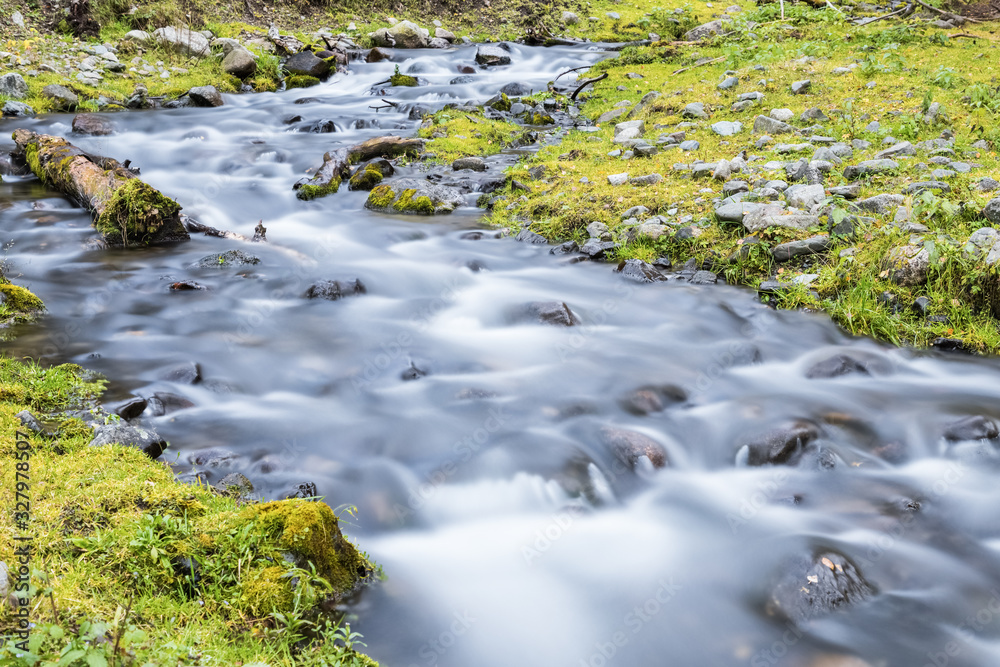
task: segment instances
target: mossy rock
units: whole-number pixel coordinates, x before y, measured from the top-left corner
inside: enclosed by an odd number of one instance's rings
[[[264,503],[246,508],[242,514],[243,518],[252,521],[255,527],[275,539],[278,547],[292,555],[297,565],[303,567],[310,563],[315,567],[316,574],[326,580],[337,594],[343,595],[354,590],[371,577],[374,571],[373,567],[341,533],[338,521],[330,507],[324,503],[298,499]],[[262,576],[258,579],[264,585],[268,578]]]
[[[44,306],[43,302],[35,295],[25,288],[9,283],[0,283],[0,295],[2,295],[2,305],[14,313],[31,314],[43,310]]]
[[[392,86],[411,87],[415,87],[419,86],[417,78],[411,76],[399,73],[397,68],[397,72],[390,76],[390,83]]]
[[[416,179],[407,178],[374,187],[365,205],[367,209],[392,213],[427,215],[449,213],[465,203],[460,191],[454,188],[434,184]]]
[[[511,108],[512,104],[509,98],[506,94],[502,92],[489,100],[486,105],[498,111],[505,112],[509,112]]]
[[[304,201],[308,201],[338,192],[342,180],[338,177],[325,184],[305,184],[299,187],[296,191],[297,198]]]
[[[160,237],[162,233],[173,231],[165,228],[171,222],[176,220],[181,208],[179,204],[145,183],[138,179],[130,179],[126,184],[116,190],[102,212],[95,221],[94,226],[104,237],[109,244],[126,246],[147,245]]]
[[[318,78],[306,75],[295,75],[288,77],[285,81],[286,85],[286,89],[307,88],[318,85],[322,82]]]
[[[349,184],[349,190],[371,190],[382,182],[385,177],[393,175],[394,170],[391,164],[388,160],[380,159],[376,159],[358,167],[350,179]]]

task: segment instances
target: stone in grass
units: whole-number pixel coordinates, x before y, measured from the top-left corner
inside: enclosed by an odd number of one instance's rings
[[[8,73],[0,76],[0,95],[13,99],[23,99],[28,95],[29,89],[27,84],[19,73]]]
[[[11,100],[9,100],[3,104],[2,111],[2,117],[7,118],[12,118],[32,116],[36,113],[32,107],[22,102]]]
[[[718,90],[729,90],[735,87],[739,82],[739,78],[734,76],[730,76],[717,85]]]
[[[997,197],[990,200],[984,208],[983,215],[989,222],[995,225],[1000,224],[1000,197]]]
[[[686,151],[686,152],[698,150],[700,147],[700,143],[695,140],[687,140],[680,143],[679,147],[682,151]]]
[[[698,102],[696,103],[691,103],[685,106],[681,113],[682,118],[708,118],[708,115],[705,110],[703,103]]]
[[[905,245],[892,249],[885,260],[886,268],[890,271],[891,279],[896,283],[902,286],[915,286],[926,283],[930,261],[928,250],[922,246],[910,245]]]
[[[64,86],[56,84],[51,84],[44,87],[42,91],[42,96],[52,102],[55,108],[63,110],[73,110],[79,105],[79,97],[73,92]]]
[[[622,173],[618,174],[614,174],[608,175],[607,179],[610,185],[615,186],[622,185],[628,181],[629,177],[629,173]]]
[[[849,200],[856,199],[860,194],[861,188],[860,184],[854,183],[853,183],[842,186],[834,186],[829,189],[830,194],[834,196],[841,196]]]
[[[823,201],[826,196],[824,187],[821,185],[799,185],[788,188],[785,193],[786,200],[790,205],[800,209],[809,210],[813,206]]]
[[[644,132],[645,125],[643,120],[633,120],[616,124],[614,132],[614,143],[621,144],[634,139],[641,138]]]
[[[753,132],[756,134],[776,135],[781,134],[792,133],[796,131],[794,127],[786,123],[767,116],[760,115],[754,120]]]
[[[901,141],[894,144],[889,148],[879,152],[875,155],[875,159],[879,159],[890,158],[904,155],[909,156],[916,155],[916,148],[908,141]]]
[[[991,250],[1000,238],[1000,231],[992,227],[983,227],[972,233],[964,249],[966,253],[975,257]]]
[[[712,131],[721,136],[731,136],[738,133],[742,130],[742,123],[735,121],[721,121],[711,125]]]
[[[776,213],[773,207],[763,207],[743,217],[743,226],[751,233],[774,227],[781,227],[803,231],[821,225],[818,217],[813,215]]]
[[[810,91],[811,85],[811,80],[800,80],[792,83],[791,88],[791,92],[794,94],[805,94]]]
[[[999,182],[992,178],[984,177],[977,183],[976,188],[981,191],[986,192],[991,192],[1000,189],[1000,182]]]
[[[901,195],[889,194],[881,194],[858,201],[855,204],[859,209],[880,215],[883,215],[893,210],[897,207],[903,204],[905,198]]]
[[[154,430],[122,423],[99,426],[95,431],[90,446],[101,446],[117,444],[139,449],[155,460],[161,455],[167,444]]]
[[[793,241],[777,245],[771,251],[772,256],[775,260],[780,262],[787,261],[795,257],[806,255],[817,254],[824,252],[830,248],[832,244],[829,236],[825,235],[817,235],[804,240]]]
[[[860,177],[868,175],[893,171],[899,168],[899,164],[893,160],[887,159],[865,161],[845,168],[843,175],[846,180],[852,181]]]
[[[951,192],[951,188],[949,184],[941,181],[924,181],[911,184],[905,190],[905,194],[918,194],[926,190],[936,190],[945,193]]]
[[[663,180],[663,176],[657,173],[653,173],[648,175],[636,177],[629,179],[630,184],[634,186],[644,186],[655,185]]]

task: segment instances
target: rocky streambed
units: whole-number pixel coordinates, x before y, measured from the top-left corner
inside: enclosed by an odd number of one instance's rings
[[[653,663],[841,665],[924,664],[992,664],[999,649],[995,612],[1000,563],[993,504],[1000,440],[1000,367],[994,359],[941,356],[849,337],[823,314],[770,309],[752,291],[722,284],[700,264],[627,261],[617,273],[595,259],[615,247],[595,225],[580,249],[551,245],[529,228],[504,235],[482,225],[480,203],[501,209],[537,188],[536,180],[504,171],[528,150],[593,133],[573,104],[518,99],[500,90],[513,83],[541,92],[561,72],[607,57],[600,44],[539,48],[508,44],[509,61],[477,64],[477,45],[434,51],[395,49],[384,62],[360,62],[305,91],[222,96],[223,105],[115,115],[109,135],[72,134],[73,116],[56,114],[8,122],[5,127],[70,138],[84,153],[131,161],[144,182],[177,201],[191,221],[187,242],[114,249],[98,241],[89,213],[25,172],[3,175],[0,227],[9,241],[9,273],[44,299],[49,313],[5,345],[9,354],[80,363],[113,379],[105,406],[127,423],[99,429],[108,438],[146,434],[183,478],[273,497],[322,495],[330,506],[357,505],[353,536],[390,576],[349,608],[372,656],[386,664],[464,665]],[[484,137],[509,146],[495,155],[433,163],[422,149],[387,157],[387,133],[410,142],[423,114],[446,106]],[[489,115],[518,113],[522,124],[509,134],[490,135]],[[787,200],[810,195],[806,187],[773,188]],[[385,85],[398,72],[425,85]]]

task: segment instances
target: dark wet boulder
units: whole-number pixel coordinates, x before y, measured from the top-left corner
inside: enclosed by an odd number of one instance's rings
[[[482,45],[478,47],[475,57],[476,62],[485,67],[507,65],[511,64],[511,58],[508,50],[504,43],[499,45]]]
[[[240,250],[231,250],[220,254],[209,255],[196,262],[194,266],[198,268],[219,268],[238,267],[256,265],[260,263],[260,259],[254,256],[247,254]]]
[[[349,181],[349,190],[353,191],[358,190],[369,191],[381,183],[383,179],[394,175],[394,169],[392,165],[387,159],[380,158],[369,161],[359,166],[352,175]]]
[[[464,204],[464,199],[460,191],[451,187],[433,184],[429,181],[412,178],[405,178],[376,186],[371,192],[364,207],[379,212],[424,215],[449,214]]]
[[[806,372],[806,377],[810,379],[824,379],[838,377],[850,374],[870,375],[868,363],[843,353],[831,356],[812,365]]]
[[[75,116],[72,123],[72,128],[75,133],[94,136],[105,136],[113,134],[115,130],[114,124],[111,120],[96,114],[84,113]]]
[[[391,60],[392,54],[390,51],[381,47],[376,47],[371,49],[366,56],[366,63],[375,63],[387,60]]]
[[[527,228],[524,228],[515,236],[515,240],[519,242],[537,245],[544,245],[548,243],[547,239],[543,236],[534,232]]]
[[[820,433],[816,425],[805,421],[797,421],[790,424],[770,430],[751,439],[744,443],[747,455],[746,462],[752,466],[783,464],[793,465],[799,461],[808,446],[819,437]]]
[[[875,595],[875,589],[867,583],[858,569],[847,557],[832,551],[826,551],[813,556],[802,556],[785,563],[777,583],[772,590],[766,605],[766,612],[772,616],[781,616],[794,623],[800,624],[865,601]]]
[[[672,385],[642,387],[626,394],[619,401],[621,407],[628,412],[635,415],[642,416],[657,412],[663,411],[667,406],[685,401],[687,397],[685,390],[680,387]]]
[[[308,299],[320,299],[324,300],[335,301],[348,296],[358,295],[366,293],[366,289],[363,283],[357,279],[349,281],[331,280],[323,280],[313,284],[308,288],[303,296]]]
[[[177,365],[169,369],[161,374],[161,379],[165,381],[191,385],[196,384],[201,381],[202,377],[200,365],[194,362],[186,362]]]
[[[621,262],[615,270],[624,277],[635,282],[644,283],[658,282],[667,280],[667,277],[652,265],[644,261],[637,259],[629,259]]]
[[[479,157],[461,157],[452,162],[452,169],[456,171],[465,170],[470,170],[478,172],[486,171],[487,166],[484,160]]]
[[[610,427],[603,427],[600,432],[601,440],[610,448],[617,459],[631,468],[635,468],[642,457],[647,457],[654,468],[665,468],[669,463],[666,450],[660,443],[641,433],[625,429]]]
[[[128,421],[139,417],[145,410],[148,404],[147,399],[140,397],[134,397],[115,406],[112,406],[111,411],[122,419]]]
[[[330,133],[334,133],[338,131],[336,123],[331,119],[321,119],[305,123],[296,130],[300,132],[321,134]]]
[[[156,459],[161,455],[167,444],[153,429],[120,423],[100,426],[95,431],[90,446],[102,446],[116,444],[140,449],[151,458]]]
[[[995,439],[1000,435],[1000,430],[994,420],[984,416],[970,416],[958,420],[949,424],[944,428],[943,437],[947,440],[954,442],[972,440]]]
[[[206,287],[194,281],[186,280],[173,282],[169,286],[169,290],[172,292],[197,291],[206,291]]]
[[[534,302],[530,303],[525,306],[525,312],[528,317],[541,323],[559,326],[572,326],[580,324],[580,320],[564,302],[552,301],[548,302]]]
[[[550,254],[557,255],[564,255],[573,253],[579,250],[578,244],[574,241],[567,241],[550,249]]]
[[[147,410],[150,416],[157,417],[161,416],[184,409],[190,408],[196,406],[193,402],[179,395],[167,392],[158,392],[147,398]]]
[[[428,370],[418,367],[415,362],[410,361],[409,366],[401,373],[400,378],[404,381],[411,381],[419,379],[428,375]]]
[[[208,85],[193,88],[188,91],[188,96],[195,106],[202,107],[217,107],[222,106],[224,102],[220,93],[214,86]]]
[[[603,258],[605,254],[615,248],[615,243],[612,241],[601,241],[598,239],[589,239],[584,245],[579,247],[579,252],[588,257],[595,260]]]
[[[329,74],[333,66],[331,62],[320,58],[308,51],[302,51],[290,57],[285,63],[284,67],[291,75],[309,76],[321,79]]]

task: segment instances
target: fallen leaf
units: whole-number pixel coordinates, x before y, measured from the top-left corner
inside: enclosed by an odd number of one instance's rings
[[[835,567],[834,563],[830,560],[825,557],[821,559],[821,562],[830,569],[834,571]]]

